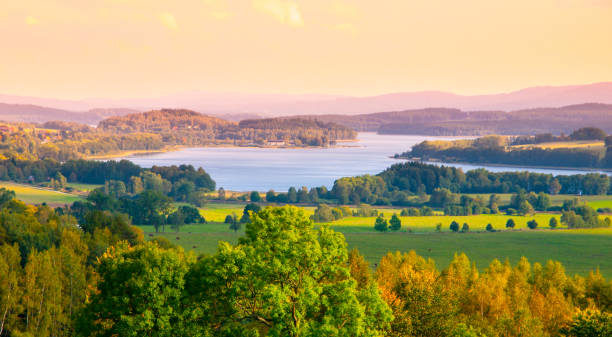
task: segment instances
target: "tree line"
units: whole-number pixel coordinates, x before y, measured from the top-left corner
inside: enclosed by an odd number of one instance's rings
[[[406,162],[393,165],[376,175],[366,175],[336,179],[331,191],[324,186],[310,188],[302,187],[298,189],[290,187],[286,193],[269,190],[262,199],[258,192],[252,192],[249,196],[256,196],[250,200],[256,202],[264,199],[268,202],[287,204],[307,204],[334,203],[342,205],[350,204],[357,205],[363,204],[405,206],[431,206],[443,209],[450,204],[460,204],[459,200],[448,204],[442,204],[435,200],[444,196],[441,194],[474,193],[498,194],[505,193],[523,193],[539,195],[543,194],[596,195],[605,195],[611,193],[612,182],[608,175],[596,173],[569,175],[557,175],[528,172],[492,172],[485,169],[477,169],[466,172],[459,168],[414,162]],[[220,191],[219,199],[225,200],[225,191]],[[250,197],[245,195],[242,199],[246,200]],[[513,209],[518,210],[517,204]],[[460,198],[469,198],[467,195]],[[537,210],[546,210],[541,207]],[[484,202],[480,205],[484,208]],[[497,203],[497,207],[503,206]]]

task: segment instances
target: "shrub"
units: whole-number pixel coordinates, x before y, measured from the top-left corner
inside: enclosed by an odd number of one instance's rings
[[[506,228],[514,229],[513,228],[515,227],[515,223],[513,219],[511,217],[506,223]]]
[[[462,226],[462,227],[461,231],[464,232],[468,232],[469,230],[470,229],[468,224],[466,223],[465,222]]]
[[[452,221],[452,224],[451,222],[449,229],[450,227],[450,230],[454,232],[458,232],[459,230],[459,225],[456,221]]]
[[[378,210],[374,209],[371,206],[364,204],[357,210],[352,212],[353,217],[354,216],[361,217],[369,217],[378,216]]]
[[[398,231],[400,228],[401,230],[401,221],[397,215],[398,214],[393,214],[393,215],[389,221],[390,226],[389,229],[393,231]]]
[[[486,230],[490,232],[495,232],[495,231],[491,223],[489,223],[488,225],[487,223]]]
[[[374,227],[375,230],[381,232],[386,232],[388,229],[388,221],[381,216],[380,216],[376,218],[376,219]]]
[[[260,192],[254,191],[253,190],[250,194],[250,201],[253,202],[257,202],[261,201],[261,197],[259,193]]]
[[[551,217],[550,222],[549,220],[549,225],[551,229],[553,229],[557,227],[558,225],[558,221],[555,217]]]
[[[538,224],[535,219],[528,221],[527,224],[528,228],[532,229],[532,230],[537,228],[538,226]]]

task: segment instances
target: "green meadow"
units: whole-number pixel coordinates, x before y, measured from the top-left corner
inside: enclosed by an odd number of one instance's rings
[[[598,267],[605,277],[612,277],[612,229],[595,229],[590,230],[520,230],[495,232],[449,233],[344,233],[349,249],[357,248],[372,265],[378,263],[383,256],[389,252],[415,250],[418,254],[435,260],[439,269],[447,267],[454,254],[463,252],[481,269],[486,268],[493,259],[515,263],[523,256],[534,262],[545,263],[549,260],[561,261],[569,274],[585,275]],[[214,253],[220,240],[235,244],[244,231],[234,232],[191,232],[148,234],[150,239],[157,235],[165,237],[171,242],[199,254],[203,253],[207,254]]]
[[[327,224],[335,230],[344,234],[349,248],[357,248],[373,266],[388,252],[415,250],[418,254],[435,260],[439,268],[445,268],[456,253],[465,253],[482,270],[494,259],[516,263],[523,255],[533,262],[544,263],[548,260],[557,260],[562,262],[568,273],[585,275],[598,267],[606,277],[612,277],[612,229],[568,230],[561,226],[553,231],[547,226],[551,216],[559,219],[560,214],[537,213],[533,216],[479,215],[465,216],[445,216],[399,217],[402,221],[402,229],[398,232],[377,233],[373,228],[375,217],[347,217]],[[209,254],[215,251],[219,241],[234,243],[244,234],[244,226],[237,232],[230,231],[227,224],[222,223],[226,215],[234,213],[241,217],[243,205],[211,203],[200,210],[209,223],[186,225],[181,227],[178,233],[168,226],[165,233],[155,233],[153,226],[140,226],[150,240],[158,235],[165,237],[171,242],[199,254]],[[466,233],[454,233],[449,230],[449,226],[452,221],[469,224],[471,230]],[[378,210],[388,219],[395,213],[399,214],[400,209],[383,208]],[[526,222],[534,218],[540,224],[536,230],[526,229]],[[516,226],[514,230],[506,230],[505,225],[509,218],[514,219]],[[484,229],[489,222],[497,232],[488,232]],[[314,212],[314,207],[306,207],[305,212],[308,216]],[[442,232],[436,232],[437,223],[442,223]]]
[[[46,203],[50,205],[59,205],[70,204],[82,198],[77,195],[36,187],[28,185],[17,184],[9,182],[0,182],[0,187],[15,191],[17,199],[29,204],[37,204]]]

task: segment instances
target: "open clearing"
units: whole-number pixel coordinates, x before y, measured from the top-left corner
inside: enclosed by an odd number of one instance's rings
[[[330,223],[331,227],[345,235],[349,249],[358,248],[372,265],[379,262],[382,257],[389,252],[414,250],[420,255],[434,259],[440,269],[445,268],[452,259],[454,254],[464,252],[481,269],[486,268],[493,259],[507,260],[515,264],[523,255],[533,262],[546,263],[549,259],[562,262],[568,273],[586,275],[594,269],[599,268],[606,277],[612,277],[612,229],[569,230],[565,229],[550,230],[547,223],[551,217],[559,218],[560,214],[539,213],[534,216],[478,215],[468,216],[443,216],[401,217],[403,229],[399,232],[378,233],[373,230],[375,217],[348,217]],[[166,233],[155,234],[153,226],[141,226],[149,240],[157,235],[166,237],[171,242],[199,254],[203,253],[210,254],[215,252],[219,241],[234,243],[244,234],[244,226],[236,233],[230,231],[227,224],[222,223],[226,215],[235,212],[240,218],[244,204],[212,203],[200,211],[210,223],[181,226],[180,233],[174,233],[170,227],[166,227]],[[448,225],[454,220],[461,225],[467,222],[470,226],[470,233],[451,233]],[[596,198],[587,198],[587,202],[597,205],[612,203],[608,196],[600,196]],[[539,224],[539,229],[535,230],[526,229],[526,222],[534,218]],[[393,213],[399,213],[400,209],[379,209],[388,220]],[[510,218],[515,219],[516,230],[505,230],[505,223]],[[489,222],[499,231],[491,233],[483,230]],[[442,233],[435,232],[436,223],[442,223]],[[313,213],[314,207],[307,207],[304,212],[308,215]],[[408,233],[409,227],[414,233]]]
[[[29,204],[37,204],[46,203],[50,205],[59,205],[70,204],[82,198],[77,195],[71,194],[25,185],[6,182],[0,182],[0,187],[15,191],[17,199]]]
[[[583,140],[585,141],[578,141],[556,142],[551,142],[536,144],[531,144],[517,145],[510,147],[514,149],[518,148],[522,149],[531,148],[554,149],[565,148],[579,148],[602,149],[605,145],[603,141]]]
[[[447,267],[454,254],[463,252],[481,269],[486,268],[493,259],[507,260],[515,264],[523,255],[533,262],[545,263],[549,260],[561,261],[570,275],[577,274],[586,275],[597,267],[607,279],[612,277],[612,229],[597,229],[593,230],[538,230],[534,231],[522,230],[491,233],[484,232],[472,233],[435,233],[419,234],[397,233],[344,233],[349,249],[358,248],[372,266],[389,252],[415,250],[418,254],[435,260],[439,269]],[[215,252],[219,241],[234,243],[243,235],[243,230],[236,233],[161,233],[156,235],[164,236],[172,242],[196,253],[210,254]]]

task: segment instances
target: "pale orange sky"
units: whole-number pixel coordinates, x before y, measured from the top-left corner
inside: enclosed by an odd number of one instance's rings
[[[368,95],[399,91],[442,90],[465,94],[496,93],[537,85],[578,84],[612,80],[612,0],[394,0],[16,0],[0,0],[0,93],[65,98],[107,97],[111,98],[153,96],[195,90],[218,92],[281,93],[318,93]]]

